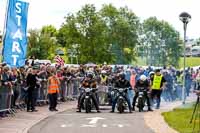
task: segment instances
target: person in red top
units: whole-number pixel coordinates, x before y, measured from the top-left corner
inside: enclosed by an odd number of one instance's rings
[[[136,77],[137,75],[135,71],[136,70],[132,70],[132,71],[130,79],[130,83],[133,90],[135,87],[136,81]]]
[[[132,106],[133,101],[134,91],[136,82],[136,78],[137,74],[135,70],[133,70],[132,69],[131,74],[130,80],[131,90],[129,90],[129,94],[128,92],[130,100]]]

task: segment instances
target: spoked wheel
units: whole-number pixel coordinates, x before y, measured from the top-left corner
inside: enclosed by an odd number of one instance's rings
[[[118,109],[119,113],[123,113],[124,111],[123,100],[121,98],[118,102]]]
[[[90,113],[91,111],[91,106],[90,99],[85,99],[85,107],[86,113]]]
[[[141,98],[138,99],[138,104],[139,112],[142,112],[143,110],[143,105],[144,107],[143,103],[143,99]]]

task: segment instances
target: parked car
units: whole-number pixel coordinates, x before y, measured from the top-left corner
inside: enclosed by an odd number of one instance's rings
[[[195,57],[200,57],[200,46],[196,46],[192,47],[192,56]]]

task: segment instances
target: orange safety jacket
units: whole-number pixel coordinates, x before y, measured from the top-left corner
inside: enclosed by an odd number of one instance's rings
[[[53,77],[49,77],[49,83],[48,90],[48,94],[60,93],[59,92],[59,84],[58,79],[56,79]]]

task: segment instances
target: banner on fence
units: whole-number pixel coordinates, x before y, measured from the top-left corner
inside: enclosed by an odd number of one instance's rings
[[[6,15],[5,33],[3,41],[3,61],[12,67],[19,67],[25,65],[26,54],[27,48],[27,20],[29,3],[21,0],[8,0],[7,15]]]

